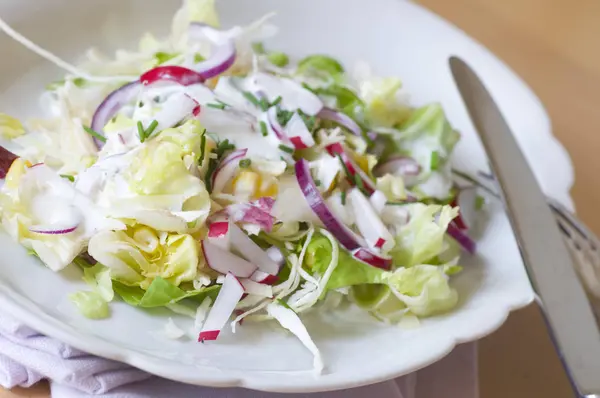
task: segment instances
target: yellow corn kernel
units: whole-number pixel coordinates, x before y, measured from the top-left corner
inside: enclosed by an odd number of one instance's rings
[[[255,198],[266,197],[273,197],[277,195],[278,191],[277,179],[273,176],[262,176],[258,191],[255,196]]]
[[[260,185],[260,174],[247,170],[243,170],[234,178],[232,184],[233,188],[233,192],[235,196],[248,197],[252,197],[255,193]]]

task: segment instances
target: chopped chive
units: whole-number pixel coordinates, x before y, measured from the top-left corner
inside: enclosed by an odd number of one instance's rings
[[[206,145],[206,129],[204,129],[201,135],[201,144],[200,142],[201,151],[199,160],[199,164],[201,167],[204,161]]]
[[[155,96],[153,99],[154,102],[159,103],[160,101],[160,96]]]
[[[271,103],[271,106],[275,106],[279,104],[282,100],[282,98],[283,97],[279,96]]]
[[[430,168],[432,171],[437,170],[440,164],[440,161],[439,154],[437,151],[433,151],[431,155],[430,162]]]
[[[86,79],[79,77],[75,78],[73,80],[74,85],[80,88],[85,87],[87,83]]]
[[[279,149],[285,152],[292,154],[294,153],[294,149],[285,145],[281,144],[280,146],[279,144]]]
[[[345,205],[346,203],[346,195],[347,195],[346,191],[342,191],[341,194],[341,201],[342,205]]]
[[[222,103],[207,103],[206,106],[217,109],[225,109],[226,105]]]
[[[265,122],[264,121],[260,121],[260,129],[263,136],[267,136],[268,134],[267,126]]]
[[[364,184],[362,179],[357,172],[355,175],[354,173],[354,181],[356,186],[361,192],[365,193],[365,189]]]
[[[145,105],[144,104],[141,100],[138,104],[138,107],[141,108]]]
[[[205,59],[201,54],[197,53],[194,56],[194,63],[198,63],[204,61]]]
[[[315,89],[314,89],[307,84],[308,83],[302,82],[301,84],[304,89],[305,87],[305,89],[314,93],[315,91]]]
[[[475,199],[475,208],[476,210],[480,210],[484,207],[485,203],[485,199],[483,196],[477,195]]]
[[[103,136],[103,135],[84,125],[82,126],[85,131],[92,136],[102,142],[106,142],[106,137]]]
[[[241,159],[239,163],[239,167],[244,168],[249,168],[251,164],[251,159]]]
[[[261,108],[261,104],[259,100],[251,93],[247,91],[243,91],[245,92],[242,92],[243,96],[250,102],[256,106],[260,108]]]
[[[255,42],[253,43],[252,44],[252,50],[256,53],[261,55],[266,53],[264,46],[265,45],[261,42]]]
[[[321,186],[321,181],[317,179],[318,180],[314,180],[315,184],[317,187]]]
[[[153,120],[148,127],[145,132],[146,138],[150,137],[155,130],[158,125],[158,121],[154,120]]]
[[[388,202],[390,201],[386,202],[386,205],[403,206],[406,205],[411,204],[411,202]]]
[[[338,153],[336,153],[336,155],[339,159],[341,163],[345,173],[346,174],[348,178],[352,178],[352,175],[349,170],[346,164],[343,160],[340,154]]]
[[[141,121],[138,121],[137,124],[138,135],[140,140],[140,142],[144,142],[146,138],[145,130],[144,129]]]
[[[71,175],[60,174],[60,177],[64,178],[70,181],[70,182],[74,182],[75,180],[75,178]]]
[[[269,103],[267,99],[263,97],[259,101],[261,110],[265,111],[268,110],[269,106]]]

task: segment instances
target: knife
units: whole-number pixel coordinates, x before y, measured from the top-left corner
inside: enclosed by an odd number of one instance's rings
[[[554,217],[536,180],[509,127],[492,97],[474,71],[463,60],[452,56],[449,61],[451,71],[469,114],[484,146],[512,227],[531,283],[541,302],[541,306],[548,328],[566,372],[578,397],[600,397],[600,331],[589,301],[574,269],[573,261],[562,238]]]

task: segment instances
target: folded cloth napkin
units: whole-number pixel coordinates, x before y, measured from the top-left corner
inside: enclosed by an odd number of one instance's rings
[[[6,388],[18,386],[28,387],[43,379],[51,380],[52,398],[87,398],[100,396],[112,398],[146,398],[157,397],[186,398],[276,398],[284,394],[259,392],[237,388],[217,389],[187,385],[155,377],[125,364],[90,355],[39,333],[5,314],[0,313],[0,385]],[[285,398],[356,398],[370,396],[380,398],[478,398],[476,344],[458,346],[450,355],[439,362],[421,371],[390,381],[355,389],[314,394],[285,394]]]

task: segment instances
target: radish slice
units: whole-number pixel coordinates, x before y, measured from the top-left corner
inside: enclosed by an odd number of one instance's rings
[[[164,103],[162,108],[154,117],[158,124],[154,132],[159,132],[163,130],[174,126],[188,116],[192,114],[197,105],[195,101],[184,93],[178,93],[169,97],[169,99]]]
[[[273,288],[269,284],[265,284],[254,281],[250,279],[241,279],[240,281],[246,293],[250,295],[260,296],[269,298],[273,298]]]
[[[133,81],[117,89],[107,96],[98,107],[94,113],[91,124],[91,129],[103,135],[103,129],[110,119],[117,114],[120,109],[126,104],[132,101],[137,97],[141,87],[140,81]],[[100,149],[104,146],[104,142],[94,138],[95,145]]]
[[[232,178],[239,167],[239,160],[245,157],[247,153],[247,149],[243,149],[234,151],[224,158],[220,163],[219,167],[215,171],[212,177],[212,181],[213,193],[218,193],[222,191],[225,187],[227,182]]]
[[[461,189],[456,197],[451,204],[453,206],[458,206],[460,210],[459,214],[453,221],[460,229],[464,230],[472,228],[476,219],[476,213],[477,189],[473,187]]]
[[[203,325],[202,330],[199,334],[198,341],[203,342],[209,340],[215,340],[219,337],[220,332],[235,310],[237,304],[244,294],[244,288],[240,281],[231,273],[228,273],[213,306],[208,315]]]
[[[212,244],[216,245],[225,250],[230,251],[230,223],[227,221],[221,221],[219,222],[214,222],[210,224],[208,234],[206,239]]]
[[[369,201],[373,208],[380,217],[385,207],[387,202],[387,198],[383,192],[377,190],[369,197]]]
[[[348,198],[350,205],[353,210],[355,218],[355,223],[358,229],[366,241],[370,248],[379,248],[385,253],[392,249],[395,244],[394,238],[379,217],[371,205],[369,201],[357,188],[352,188],[348,194]]]
[[[271,246],[270,248],[266,250],[267,255],[275,262],[281,267],[285,262],[285,258],[283,254],[279,248],[275,246]]]
[[[386,270],[390,270],[392,265],[392,257],[384,256],[370,249],[366,248],[359,248],[352,252],[352,255],[357,259],[375,267],[380,268]]]
[[[309,163],[305,159],[301,159],[296,162],[295,166],[296,178],[303,194],[307,202],[313,211],[320,219],[327,228],[347,250],[353,250],[363,245],[362,239],[353,232],[341,221],[340,221],[328,207],[320,193],[310,173]]]
[[[341,158],[352,177],[358,176],[361,180],[366,191],[371,194],[376,190],[376,186],[368,175],[361,170],[355,163],[347,154],[340,143],[335,143],[326,147],[326,149],[331,156],[339,155]],[[346,177],[350,184],[356,185],[356,181],[352,178]]]
[[[447,233],[459,243],[464,250],[471,254],[474,254],[476,250],[476,243],[467,235],[462,231],[454,224],[450,223],[448,226]]]
[[[202,76],[193,70],[181,66],[171,65],[166,65],[164,66],[160,66],[153,68],[141,75],[140,82],[144,85],[148,85],[160,81],[172,81],[185,86],[204,82]]]
[[[375,168],[374,172],[376,176],[382,176],[386,174],[390,174],[399,175],[403,177],[415,177],[419,175],[421,171],[421,167],[416,160],[410,157],[403,156],[399,156],[391,159],[386,162],[379,165]]]
[[[303,149],[311,147],[315,145],[314,139],[303,120],[298,113],[294,113],[289,121],[285,127],[285,131],[286,135],[295,147],[297,149]]]
[[[272,275],[262,271],[258,270],[251,275],[250,279],[256,282],[263,284],[270,285],[274,285],[278,280],[279,279],[277,275]]]
[[[247,260],[257,266],[259,270],[274,275],[278,274],[280,266],[274,261],[235,224],[231,224],[229,230],[231,247],[240,255]]]
[[[196,39],[206,38],[213,42],[214,46],[213,50],[209,58],[194,65],[194,70],[200,75],[203,80],[207,80],[224,72],[234,64],[236,57],[236,51],[235,44],[232,38],[220,31],[202,23],[192,22],[189,27],[189,38]]]
[[[258,225],[263,231],[269,232],[272,230],[274,222],[274,217],[262,207],[247,203],[242,203],[238,204],[233,204],[228,206],[224,209],[233,222],[238,222]]]
[[[204,239],[201,243],[204,256],[209,267],[214,270],[223,274],[231,273],[236,276],[246,278],[250,277],[257,268],[255,265],[237,256],[217,245]]]
[[[317,115],[320,119],[333,121],[339,124],[344,127],[348,130],[353,134],[357,136],[361,136],[362,128],[350,117],[343,113],[330,108],[323,108]]]

